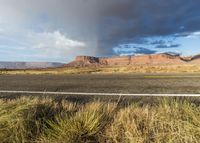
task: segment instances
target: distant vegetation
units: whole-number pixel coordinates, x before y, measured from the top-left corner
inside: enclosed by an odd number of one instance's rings
[[[105,67],[68,67],[56,68],[38,69],[17,70],[0,69],[0,75],[3,74],[83,74],[102,73],[200,73],[200,66],[198,65],[157,65],[153,66],[147,65],[140,65],[136,66],[125,66]]]
[[[62,99],[56,100],[52,98],[21,97],[17,99],[0,99],[0,141],[3,143],[8,143],[13,142],[17,143],[28,142],[51,143],[85,143],[98,142],[102,143],[106,142],[111,143],[135,143],[133,142],[142,143],[148,143],[152,142],[159,143],[164,143],[168,142],[177,143],[199,143],[200,139],[200,104],[195,104],[195,100],[183,98],[182,99],[170,98],[166,98],[162,99],[158,98],[153,102],[135,102],[129,103],[121,102],[120,100],[111,102],[98,100],[83,103],[77,102],[71,102]]]

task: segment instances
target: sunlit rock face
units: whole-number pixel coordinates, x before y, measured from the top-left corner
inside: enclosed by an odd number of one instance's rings
[[[158,65],[173,64],[181,64],[185,62],[181,59],[181,57],[180,56],[165,54],[153,54],[155,55],[150,55],[136,56],[132,56],[131,59],[131,64],[134,65],[147,65],[145,64],[154,65]]]
[[[178,55],[162,54],[153,54],[151,55],[130,56],[124,56],[106,57],[100,57],[82,56],[77,56],[76,59],[72,62],[66,65],[67,66],[120,66],[139,65],[160,65],[183,64],[188,63],[188,62]]]

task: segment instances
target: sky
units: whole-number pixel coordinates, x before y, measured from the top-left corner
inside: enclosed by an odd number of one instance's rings
[[[100,56],[132,55],[151,54],[170,52],[176,53],[185,56],[195,55],[200,53],[200,9],[199,11],[200,0],[195,0],[191,1],[187,0],[115,0],[42,0],[38,1],[34,0],[0,0],[0,61],[32,61],[69,62],[79,55]]]

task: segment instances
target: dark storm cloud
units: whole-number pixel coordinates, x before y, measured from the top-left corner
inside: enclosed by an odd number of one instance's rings
[[[162,45],[166,43],[166,41],[162,40],[156,40],[152,42],[149,43],[152,45],[159,45],[157,44]]]
[[[178,56],[183,55],[181,53],[177,52],[172,52],[168,51],[170,52],[165,52],[165,54],[174,55],[174,56]]]
[[[136,54],[152,54],[156,53],[156,50],[153,50],[141,47],[134,47],[137,49],[133,52]]]
[[[128,45],[128,44],[126,45],[122,45],[114,48],[115,53],[121,55],[128,55],[143,54],[153,54],[157,52],[156,50],[146,48],[132,45]]]
[[[161,44],[159,45],[158,45],[154,48],[166,48],[164,49],[171,48],[176,48],[182,46],[179,44],[175,44],[169,45]]]
[[[149,1],[143,0],[105,0],[100,4],[100,13],[98,37],[98,49],[99,53],[108,54],[112,54],[112,47],[122,43],[126,43],[126,41],[130,41],[136,38],[150,37],[155,36],[160,36],[179,35],[186,36],[185,33],[189,34],[196,31],[200,30],[200,13],[199,9],[200,1],[198,0],[188,1],[190,0],[147,0]],[[176,45],[172,47],[177,47]]]
[[[31,53],[32,49],[36,53],[37,57],[43,58],[45,53],[46,57],[62,57],[69,60],[78,55],[108,56],[116,54],[120,54],[124,52],[143,54],[150,54],[160,51],[173,50],[173,48],[181,49],[181,46],[176,43],[176,38],[185,37],[199,37],[200,25],[200,12],[199,8],[200,2],[199,0],[39,0],[0,0],[0,43],[6,39],[8,41],[15,41],[12,43],[20,43],[25,49],[23,54],[28,57],[27,53]],[[12,52],[12,48],[19,49],[8,42],[7,41],[5,49]],[[126,44],[133,45],[130,50],[123,51],[123,47],[119,47]],[[121,52],[115,52],[114,50],[115,46],[121,48]],[[39,52],[37,47],[40,47]]]

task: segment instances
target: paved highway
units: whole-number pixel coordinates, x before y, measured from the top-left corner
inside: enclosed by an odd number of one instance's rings
[[[45,93],[52,92],[63,92],[82,93],[105,93],[122,94],[120,93],[127,94],[186,94],[200,94],[200,77],[198,74],[192,75],[186,74],[188,75],[156,75],[128,74],[99,75],[93,74],[95,75],[0,75],[0,91],[24,91],[43,92],[47,92]],[[0,93],[1,95],[6,93]]]

